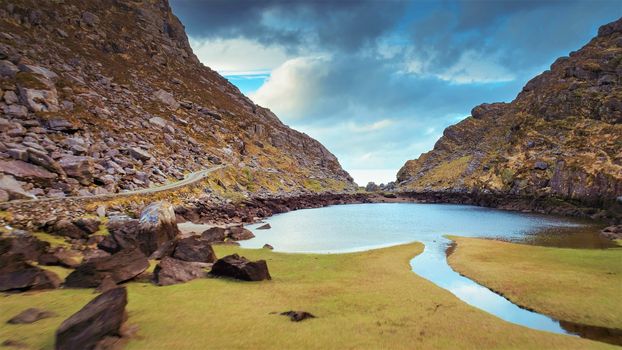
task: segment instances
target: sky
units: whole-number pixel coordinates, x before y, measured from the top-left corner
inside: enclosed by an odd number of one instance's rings
[[[341,164],[361,186],[371,181],[384,183],[395,180],[396,173],[406,161],[432,149],[445,128],[467,117],[474,106],[487,102],[512,101],[526,82],[549,67],[557,57],[564,56],[586,44],[596,34],[598,27],[622,16],[620,1],[596,0],[451,1],[345,0],[338,1],[264,0],[170,0],[173,11],[185,25],[192,47],[201,62],[224,76],[257,104],[270,109],[286,124],[317,139],[339,158]]]

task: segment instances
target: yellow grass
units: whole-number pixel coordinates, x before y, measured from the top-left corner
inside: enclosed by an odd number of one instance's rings
[[[252,259],[265,258],[274,280],[254,283],[217,279],[201,279],[174,286],[159,287],[144,283],[129,283],[129,322],[140,327],[139,336],[129,342],[127,349],[402,349],[470,349],[495,348],[562,349],[613,348],[609,345],[582,339],[532,330],[505,322],[462,302],[449,293],[411,272],[409,261],[422,251],[422,245],[417,243],[359,253],[333,255],[285,254],[264,250],[249,250],[228,246],[215,246],[218,256],[238,252]],[[52,349],[54,340],[54,332],[63,319],[78,310],[94,296],[91,290],[62,290],[12,295],[0,298],[0,341],[9,339],[25,342],[34,348]],[[28,325],[8,325],[4,321],[28,307],[37,307],[57,312],[60,316]],[[302,309],[315,314],[317,318],[296,323],[272,312]]]
[[[602,250],[568,249],[532,246],[481,239],[457,237],[451,237],[457,244],[457,248],[449,259],[450,265],[458,272],[486,286],[503,294],[515,303],[562,320],[591,325],[622,329],[622,304],[620,300],[622,293],[622,248]]]

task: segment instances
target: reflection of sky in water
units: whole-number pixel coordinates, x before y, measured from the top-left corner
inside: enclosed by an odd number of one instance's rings
[[[414,272],[448,290],[464,301],[508,321],[533,328],[560,333],[565,333],[558,323],[542,315],[521,309],[504,298],[453,271],[446,262],[445,250],[449,242],[443,235],[452,234],[462,236],[491,237],[514,239],[543,228],[576,226],[576,224],[558,218],[502,211],[479,207],[443,204],[388,203],[384,204],[345,205],[322,208],[301,210],[274,216],[267,220],[273,228],[267,230],[255,230],[261,223],[249,226],[257,236],[253,239],[241,242],[242,247],[259,248],[269,242],[277,251],[290,252],[334,253],[358,251],[415,241],[423,242],[426,246],[425,252],[414,258],[411,263]]]

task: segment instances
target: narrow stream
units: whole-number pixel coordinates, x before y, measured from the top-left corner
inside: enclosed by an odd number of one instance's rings
[[[531,328],[555,333],[588,336],[594,332],[586,332],[581,325],[562,323],[547,316],[521,308],[500,295],[453,271],[446,261],[446,250],[452,242],[443,236],[448,234],[471,237],[495,238],[504,240],[526,242],[544,245],[603,248],[611,244],[597,235],[598,230],[593,224],[557,217],[511,212],[472,206],[444,204],[380,203],[343,205],[295,211],[274,216],[266,220],[273,228],[266,230],[256,230],[260,223],[248,226],[255,234],[257,238],[241,242],[244,248],[261,248],[266,242],[280,252],[337,253],[361,251],[416,241],[426,244],[424,252],[411,260],[411,267],[414,272],[447,290],[463,301],[509,322]]]

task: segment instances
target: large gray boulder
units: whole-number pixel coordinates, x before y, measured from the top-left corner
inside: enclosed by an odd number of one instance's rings
[[[260,260],[252,262],[245,258],[241,257],[237,254],[233,254],[217,260],[212,267],[211,274],[217,276],[228,277],[248,281],[253,281],[270,280],[271,278],[268,269],[267,264],[265,260]]]
[[[108,275],[115,283],[120,283],[131,279],[137,276],[146,270],[149,266],[149,262],[146,256],[138,249],[127,249],[107,257],[95,258],[84,262],[68,275],[65,281],[65,286],[72,288],[97,288]]]
[[[167,256],[163,258],[154,270],[153,277],[154,283],[158,285],[163,286],[186,282],[195,279],[200,278],[205,276],[205,272],[202,264],[178,260]]]

